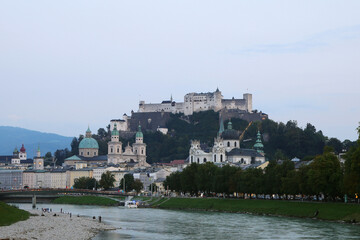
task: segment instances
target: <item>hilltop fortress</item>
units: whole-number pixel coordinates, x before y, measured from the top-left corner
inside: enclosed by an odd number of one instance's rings
[[[139,108],[137,112],[132,111],[130,116],[124,114],[122,119],[114,119],[110,121],[110,131],[114,129],[115,123],[120,132],[121,136],[127,138],[132,136],[137,130],[139,124],[142,126],[143,130],[150,131],[159,131],[165,134],[167,133],[166,123],[170,120],[170,115],[181,113],[186,116],[190,116],[197,112],[212,110],[216,112],[220,112],[223,120],[229,120],[232,118],[239,118],[248,121],[259,121],[267,119],[268,115],[252,109],[252,94],[248,93],[244,93],[242,99],[230,98],[232,99],[224,99],[219,89],[213,92],[201,93],[189,93],[184,96],[184,102],[176,102],[171,98],[160,103],[145,103],[145,101],[139,101]]]
[[[169,112],[174,114],[178,113],[182,113],[185,115],[191,115],[195,112],[207,111],[208,110],[213,110],[217,112],[223,109],[234,109],[243,110],[247,112],[252,112],[252,94],[247,93],[243,94],[243,99],[223,99],[223,97],[220,90],[217,88],[215,92],[201,93],[189,93],[184,96],[184,102],[174,102],[171,96],[170,101],[163,101],[162,103],[158,103],[152,104],[153,103],[146,104],[145,101],[140,101],[139,106],[138,112]]]

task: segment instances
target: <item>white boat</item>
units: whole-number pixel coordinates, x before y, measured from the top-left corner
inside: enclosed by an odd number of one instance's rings
[[[126,201],[125,203],[125,207],[132,208],[137,208],[137,205],[135,201],[131,200],[130,201]]]

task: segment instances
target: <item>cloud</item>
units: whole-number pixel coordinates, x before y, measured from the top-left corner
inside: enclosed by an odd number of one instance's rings
[[[268,44],[260,45],[256,45],[245,48],[239,50],[231,51],[231,54],[255,54],[259,53],[268,54],[276,54],[295,53],[306,52],[316,48],[324,47],[333,44],[340,42],[347,41],[360,38],[360,25],[355,25],[353,26],[345,27],[326,31],[319,33],[302,40],[294,42],[286,43]]]

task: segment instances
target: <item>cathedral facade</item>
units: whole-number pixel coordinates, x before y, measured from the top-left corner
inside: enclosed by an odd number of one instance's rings
[[[141,130],[141,125],[138,126],[138,130],[135,136],[135,142],[132,146],[128,143],[123,152],[123,148],[122,143],[119,139],[119,130],[118,132],[116,123],[115,122],[114,128],[111,132],[111,140],[108,144],[108,153],[107,158],[108,160],[108,164],[115,164],[124,163],[137,162],[138,166],[145,167],[150,166],[146,161],[146,145],[143,141],[143,134]]]

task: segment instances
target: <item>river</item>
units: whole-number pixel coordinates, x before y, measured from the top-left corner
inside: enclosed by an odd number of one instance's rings
[[[226,240],[233,239],[360,239],[360,226],[320,221],[308,219],[301,219],[281,217],[265,216],[231,213],[184,211],[153,209],[129,209],[122,207],[87,206],[71,205],[44,204],[37,204],[38,208],[50,208],[54,211],[59,213],[61,208],[67,212],[71,212],[73,216],[78,214],[86,216],[101,216],[103,221],[121,229],[113,231],[103,232],[97,235],[93,240],[114,239],[222,239]],[[31,204],[14,204],[25,210],[31,208]]]

